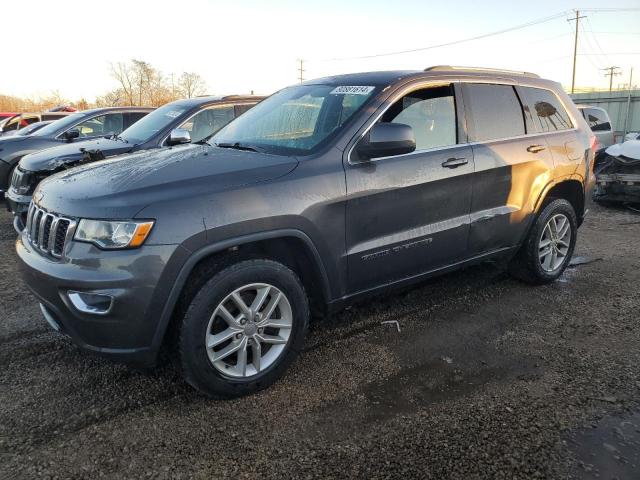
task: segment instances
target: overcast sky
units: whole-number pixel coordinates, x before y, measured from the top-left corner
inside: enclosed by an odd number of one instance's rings
[[[294,0],[244,1],[191,0],[173,1],[96,0],[88,1],[32,0],[2,2],[0,12],[3,47],[0,59],[0,94],[24,96],[49,94],[53,89],[72,100],[83,97],[93,102],[94,97],[116,86],[109,73],[109,64],[134,58],[148,61],[167,75],[190,71],[200,73],[208,83],[208,94],[269,93],[297,81],[297,58],[305,59],[305,78],[368,70],[419,69],[438,64],[486,66],[532,71],[570,85],[574,26],[563,17],[508,33],[458,45],[405,54],[374,58],[331,61],[326,59],[362,56],[418,48],[462,39],[515,26],[577,8],[640,8],[639,0],[581,1],[536,0],[527,2],[501,1],[339,0],[313,1]],[[615,77],[614,84],[627,82],[630,67],[634,67],[640,85],[640,11],[612,12],[584,12],[578,61],[577,87],[609,86],[600,68],[612,65],[621,67],[624,76]]]

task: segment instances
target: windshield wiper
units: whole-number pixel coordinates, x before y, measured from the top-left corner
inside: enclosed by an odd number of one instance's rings
[[[222,142],[220,143],[214,143],[215,146],[221,148],[228,148],[246,151],[251,151],[261,153],[260,149],[254,146],[243,144],[239,142],[232,143],[230,142],[228,143]]]

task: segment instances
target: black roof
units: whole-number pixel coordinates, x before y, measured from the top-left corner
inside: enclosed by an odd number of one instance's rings
[[[409,80],[413,78],[438,78],[457,79],[490,78],[498,81],[506,79],[516,82],[524,82],[536,85],[557,85],[555,82],[541,78],[532,73],[497,69],[466,67],[437,66],[422,70],[400,70],[354,73],[325,77],[302,82],[303,85],[310,85],[319,84],[339,86],[343,85],[366,86],[386,86],[401,80]]]
[[[186,99],[176,100],[165,105],[174,105],[189,108],[205,104],[226,103],[240,103],[250,101],[258,102],[267,97],[264,96],[250,95],[227,95],[225,96],[200,96]]]
[[[387,85],[401,79],[422,72],[415,70],[409,70],[403,71],[400,70],[396,71],[381,71],[354,73],[331,76],[310,80],[301,83],[304,85],[322,84],[339,86],[342,85],[365,85],[376,86]]]
[[[80,110],[76,112],[70,112],[69,114],[77,113],[86,114],[104,113],[108,112],[121,111],[144,111],[149,112],[154,110],[154,107],[134,106],[129,106],[119,107],[113,106],[115,107],[103,107],[84,110]],[[51,112],[44,112],[45,115]],[[57,111],[53,113],[58,113]]]

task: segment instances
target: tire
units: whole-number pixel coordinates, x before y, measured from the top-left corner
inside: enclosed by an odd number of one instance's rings
[[[253,259],[238,262],[221,270],[208,280],[196,294],[188,307],[180,325],[179,348],[180,359],[185,380],[201,393],[214,398],[230,398],[250,394],[270,386],[280,378],[302,349],[310,317],[308,297],[298,276],[287,267],[275,261],[264,259]],[[252,307],[260,304],[255,313]],[[259,296],[265,300],[260,303]],[[240,308],[242,303],[247,309]]]
[[[577,237],[577,221],[576,214],[571,204],[566,199],[551,199],[546,205],[536,219],[523,244],[518,252],[509,265],[509,272],[513,277],[530,284],[539,285],[553,282],[564,272],[570,260],[574,250]],[[546,242],[550,237],[550,231],[546,227],[552,228],[551,221],[559,223],[563,218],[567,220],[570,239],[564,238],[564,242],[552,241],[550,245],[542,247],[542,241]],[[556,253],[557,259],[553,259],[553,247],[562,252],[564,257],[560,258],[560,253]],[[541,258],[541,254],[547,252],[547,246],[552,252]]]

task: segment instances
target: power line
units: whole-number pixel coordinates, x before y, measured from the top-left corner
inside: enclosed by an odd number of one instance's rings
[[[319,61],[339,61],[350,60],[365,59],[389,56],[418,52],[455,45],[468,42],[482,39],[498,35],[529,27],[535,25],[548,22],[565,16],[567,12],[562,12],[551,16],[542,18],[518,25],[504,29],[488,33],[449,42],[418,48],[384,53],[347,57],[341,57],[325,59]]]
[[[597,38],[593,32],[593,27],[591,24],[590,20],[587,18],[587,22],[589,26],[591,31],[591,35],[598,49],[601,53],[604,53],[604,51],[600,45],[600,44]],[[608,59],[605,60],[609,61]]]
[[[603,68],[607,65],[608,61],[602,62],[598,55],[593,55],[590,53],[595,53],[595,48],[592,43],[586,29],[584,27],[584,23],[581,26],[582,33],[584,34],[584,39],[588,45],[589,49],[586,56],[588,61],[594,68],[598,70]],[[584,47],[583,50],[584,53]]]
[[[640,8],[617,8],[613,7],[615,8],[596,8],[584,9],[581,11],[586,12],[596,12],[600,13],[611,12],[632,11],[640,11]]]

